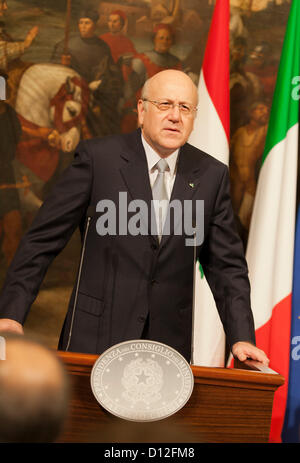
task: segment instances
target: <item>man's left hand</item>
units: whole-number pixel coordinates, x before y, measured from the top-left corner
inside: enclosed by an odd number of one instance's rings
[[[260,362],[264,365],[268,366],[269,362],[269,360],[265,353],[254,345],[248,342],[236,342],[232,347],[232,353],[234,357],[235,357],[241,361],[245,361],[247,359],[251,359]]]

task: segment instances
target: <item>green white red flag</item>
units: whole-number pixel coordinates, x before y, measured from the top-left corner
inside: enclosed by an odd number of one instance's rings
[[[270,359],[270,367],[285,377],[286,383],[275,392],[270,437],[270,442],[280,442],[286,402],[288,383],[290,343],[291,303],[292,284],[297,172],[299,117],[300,42],[300,0],[293,0],[288,21],[277,78],[262,164],[259,176],[251,222],[246,255],[251,285],[251,302],[255,321],[257,345],[264,350]]]

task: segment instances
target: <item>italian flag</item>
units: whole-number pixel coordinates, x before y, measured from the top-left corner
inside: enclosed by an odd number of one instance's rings
[[[280,442],[288,387],[292,284],[297,172],[299,112],[300,48],[300,0],[293,0],[288,21],[277,78],[262,164],[259,176],[251,222],[246,255],[251,285],[251,302],[255,320],[257,345],[264,350],[270,359],[270,368],[283,375],[287,382],[275,393],[270,438],[270,442]]]
[[[229,73],[229,29],[230,11],[229,0],[217,0],[215,5],[209,33],[199,80],[198,93],[199,100],[197,116],[194,127],[189,139],[189,143],[215,157],[228,165],[229,155],[230,116]],[[195,282],[195,308],[193,354],[192,363],[197,365],[208,366],[223,366],[225,353],[225,335],[211,291],[205,278],[201,273],[201,269],[197,263]]]

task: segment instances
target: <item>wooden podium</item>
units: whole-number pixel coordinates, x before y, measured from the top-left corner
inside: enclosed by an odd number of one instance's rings
[[[94,397],[90,384],[90,375],[93,365],[99,356],[93,355],[58,352],[58,356],[64,363],[70,376],[72,390],[70,404],[69,416],[58,442],[75,442],[79,443],[98,442],[114,443],[147,442],[172,442],[185,443],[189,442],[218,443],[261,443],[268,442],[274,393],[284,382],[284,378],[268,368],[262,366],[258,367],[256,362],[248,361],[244,364],[235,365],[235,369],[192,366],[195,381],[193,393],[185,406],[171,417],[158,421],[147,423],[136,423],[114,417],[100,406]]]

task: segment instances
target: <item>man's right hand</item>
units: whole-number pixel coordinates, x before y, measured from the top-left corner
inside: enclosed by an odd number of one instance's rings
[[[0,335],[2,331],[3,332],[11,332],[22,335],[24,334],[23,327],[20,323],[14,320],[10,319],[0,319]]]

